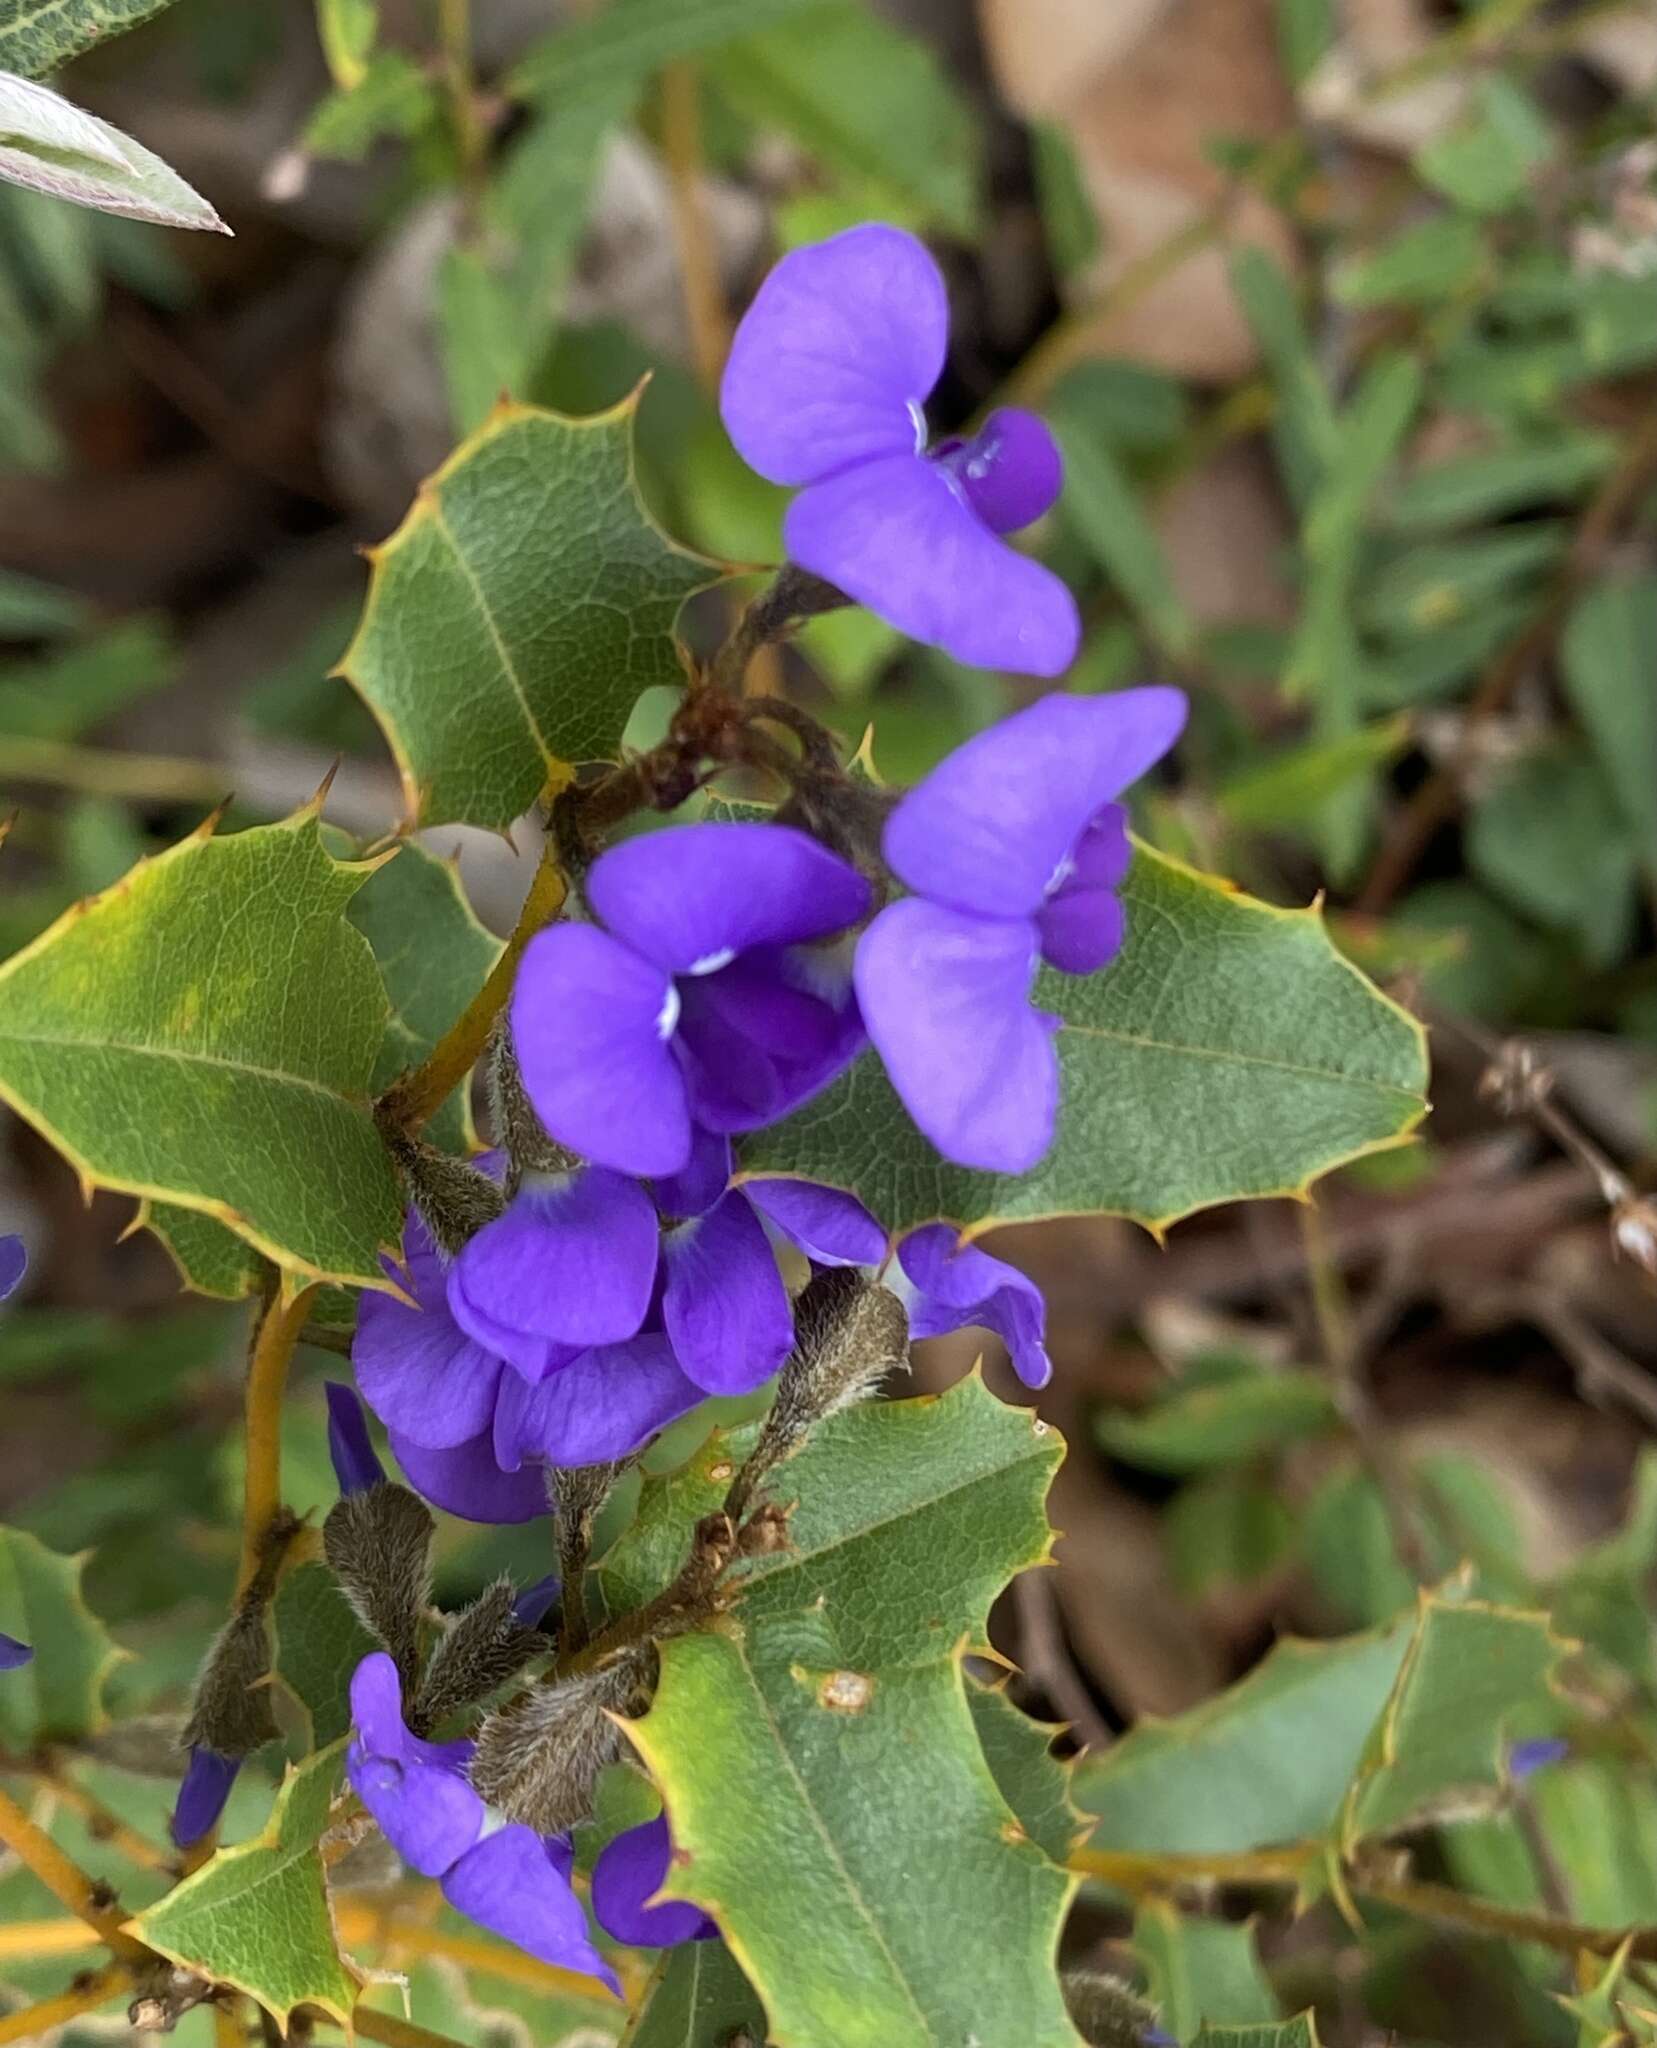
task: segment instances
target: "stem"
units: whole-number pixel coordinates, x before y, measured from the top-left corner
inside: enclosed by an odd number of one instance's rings
[[[281,1506],[281,1410],[290,1363],[317,1288],[312,1284],[284,1305],[278,1297],[268,1303],[258,1324],[250,1358],[245,1399],[244,1502],[241,1556],[236,1599],[244,1597],[260,1573]]]
[[[94,795],[141,800],[219,802],[226,795],[226,772],[212,764],[183,757],[159,756],[110,751],[44,738],[7,734],[5,767],[6,779],[38,783]]]
[[[487,137],[478,107],[472,55],[471,0],[438,0],[438,35],[457,156],[463,207],[469,228],[475,227],[487,180]]]
[[[12,2013],[0,2020],[0,2044],[37,2040],[107,2002],[128,1987],[131,1978],[122,1964],[111,1964],[84,1982],[59,1995]]]
[[[420,1066],[400,1078],[382,1101],[385,1114],[408,1131],[417,1130],[443,1104],[481,1058],[496,1021],[510,997],[520,959],[530,940],[560,913],[568,893],[568,884],[558,858],[553,837],[549,832],[516,925],[500,957],[477,996]]]
[[[0,1929],[0,1960],[36,1960],[80,1951],[97,1945],[99,1938],[87,1924],[78,1918],[55,1918],[15,1923]]]
[[[1297,1884],[1307,1863],[1321,1851],[1321,1843],[1307,1841],[1279,1848],[1213,1855],[1080,1849],[1071,1854],[1069,1869],[1134,1895],[1202,1884]]]
[[[663,148],[669,174],[671,202],[694,368],[705,391],[716,392],[728,347],[728,324],[717,252],[704,203],[699,72],[693,62],[681,61],[666,65],[660,79],[660,113]]]
[[[144,1869],[170,1873],[176,1866],[176,1858],[129,1826],[103,1802],[66,1774],[63,1757],[48,1756],[39,1772],[56,1801],[81,1817],[95,1839],[107,1841],[131,1862]]]
[[[150,1952],[123,1930],[124,1917],[108,1888],[92,1879],[4,1791],[0,1789],[0,1846],[6,1847],[72,1913],[79,1917],[118,1957],[143,1958]]]
[[[367,2039],[385,2044],[387,2048],[466,2048],[464,2044],[392,2014],[367,2010],[360,2006],[352,2013],[352,2025],[356,2033]]]
[[[799,622],[849,605],[851,601],[836,587],[791,563],[784,563],[768,586],[747,605],[729,636],[711,660],[702,680],[703,687],[732,696],[740,695],[750,662],[762,648],[782,641]]]
[[[341,1901],[338,1906],[340,1933],[347,1946],[354,1950],[370,1945],[451,1961],[465,1968],[478,1970],[523,1988],[569,1997],[584,1998],[610,2011],[610,2002],[594,1993],[592,1980],[514,1949],[509,1949],[484,1939],[412,1922],[363,1904]],[[360,2011],[356,2018],[360,2031],[362,2018]]]

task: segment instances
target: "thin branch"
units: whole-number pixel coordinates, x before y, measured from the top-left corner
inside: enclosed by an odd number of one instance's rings
[[[660,115],[663,150],[667,166],[675,234],[694,365],[699,382],[710,393],[717,391],[729,343],[727,310],[722,289],[718,252],[705,205],[699,71],[693,62],[681,61],[664,66],[660,81]]]
[[[352,2025],[356,2033],[369,2040],[385,2044],[385,2048],[467,2048],[464,2044],[398,2016],[358,2006],[352,2016]]]
[[[118,752],[45,738],[7,734],[4,779],[70,789],[76,792],[118,799],[216,803],[224,799],[226,771],[209,762],[179,757]]]
[[[144,1869],[171,1874],[176,1869],[176,1857],[132,1828],[101,1800],[68,1775],[64,1757],[49,1753],[37,1771],[58,1802],[84,1819],[94,1839],[108,1842],[131,1862]]]
[[[453,1962],[523,1988],[564,1997],[585,1998],[610,2011],[611,2002],[595,1993],[592,1979],[542,1961],[518,1949],[400,1917],[395,1911],[343,1900],[336,1904],[342,1940],[354,1951],[370,1946]]]
[[[289,1367],[317,1287],[304,1287],[289,1303],[273,1298],[264,1309],[252,1347],[245,1394],[244,1499],[241,1560],[237,1584],[237,1599],[245,1595],[259,1576],[281,1505],[281,1412]]]
[[[112,1964],[57,1997],[45,2000],[0,2018],[0,2044],[36,2040],[109,2002],[130,1987],[130,1973],[123,1964]]]
[[[137,1958],[146,1957],[150,1951],[123,1930],[124,1917],[107,1886],[96,1882],[4,1792],[0,1789],[0,1842],[71,1912],[83,1920],[118,1957]]]
[[[54,1918],[14,1923],[0,1928],[0,1961],[44,1959],[97,1946],[101,1937],[80,1918]]]

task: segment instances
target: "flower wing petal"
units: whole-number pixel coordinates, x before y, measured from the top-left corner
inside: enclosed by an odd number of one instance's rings
[[[793,1322],[788,1296],[762,1225],[741,1192],[733,1189],[703,1217],[667,1233],[662,1243],[666,1278],[662,1313],[673,1350],[685,1374],[708,1393],[745,1393],[762,1384],[779,1369],[793,1342]]]
[[[395,1429],[388,1431],[389,1444],[410,1485],[433,1504],[464,1519],[487,1524],[524,1523],[548,1512],[544,1475],[535,1466],[505,1472],[495,1458],[493,1429],[489,1427],[460,1445],[438,1448],[422,1446]],[[517,1375],[502,1375],[499,1393],[503,1399],[509,1389],[523,1386]]]
[[[956,1229],[947,1223],[928,1224],[906,1236],[898,1247],[898,1265],[914,1292],[908,1304],[913,1337],[943,1336],[968,1325],[990,1329],[1006,1343],[1019,1378],[1034,1389],[1045,1385],[1053,1370],[1045,1345],[1045,1301],[1037,1285],[1016,1268],[970,1245],[959,1245]]]
[[[504,1382],[496,1423],[495,1456],[503,1460],[541,1459],[556,1466],[577,1467],[627,1457],[703,1397],[681,1369],[665,1336],[653,1331],[621,1343],[591,1349],[532,1389],[515,1379]]]
[[[864,1205],[850,1192],[801,1179],[765,1177],[743,1181],[741,1190],[760,1215],[817,1265],[879,1265],[885,1256],[887,1231]]]
[[[591,1943],[585,1912],[544,1838],[523,1823],[509,1823],[470,1846],[444,1877],[442,1889],[452,1907],[541,1961],[599,1979],[620,1997],[619,1980]]]
[[[652,1906],[649,1902],[666,1881],[671,1861],[671,1839],[665,1815],[619,1834],[601,1851],[592,1871],[591,1888],[593,1911],[601,1926],[613,1939],[632,1946],[666,1948],[685,1941],[715,1938],[717,1925],[696,1905],[676,1900]]]

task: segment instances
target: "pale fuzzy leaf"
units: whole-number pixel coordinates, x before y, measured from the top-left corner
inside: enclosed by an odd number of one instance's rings
[[[230,233],[214,209],[161,159],[128,136],[44,86],[21,77],[0,72],[0,179],[83,206],[167,226]]]

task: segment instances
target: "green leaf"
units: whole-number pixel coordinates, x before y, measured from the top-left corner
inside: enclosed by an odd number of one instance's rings
[[[1162,1516],[1162,1536],[1171,1574],[1178,1589],[1189,1599],[1199,1599],[1213,1591],[1254,1585],[1285,1561],[1294,1548],[1296,1529],[1295,1515],[1283,1501],[1275,1485],[1244,1470],[1222,1469],[1182,1487]]]
[[[332,1922],[319,1846],[341,1774],[343,1745],[336,1745],[288,1771],[265,1829],[250,1841],[219,1852],[138,1919],[134,1929],[139,1939],[179,1965],[247,1993],[282,2024],[299,2003],[315,2004],[345,2027],[358,1990],[355,1977],[342,1956]]]
[[[244,1300],[259,1290],[265,1262],[247,1241],[209,1215],[172,1204],[142,1200],[130,1229],[146,1228],[156,1236],[174,1262],[185,1289],[218,1300]]]
[[[1321,2048],[1312,2013],[1306,2013],[1284,2023],[1241,2027],[1202,2027],[1194,2037],[1193,2048]]]
[[[973,1373],[939,1397],[865,1404],[833,1417],[813,1432],[805,1449],[779,1471],[768,1490],[781,1502],[798,1502],[790,1524],[791,1549],[748,1566],[740,1609],[743,1620],[785,1618],[821,1605],[848,1664],[877,1664],[893,1656],[938,1658],[966,1637],[982,1642],[991,1602],[1011,1570],[1042,1559],[1046,1539],[1041,1504],[1064,1447],[1055,1433],[1027,1412],[1006,1407]],[[607,1612],[619,1616],[655,1596],[678,1574],[695,1521],[718,1507],[758,1428],[750,1423],[732,1432],[715,1431],[687,1464],[667,1476],[646,1478],[635,1520],[603,1560],[596,1575]],[[1007,1547],[1021,1550],[1016,1567],[1006,1563]]]
[[[1532,175],[1553,151],[1552,131],[1532,100],[1507,78],[1498,75],[1483,77],[1475,88],[1473,109],[1462,123],[1426,143],[1414,156],[1415,168],[1423,179],[1460,207],[1477,214],[1499,213],[1519,203],[1527,194]]]
[[[640,80],[669,62],[705,53],[738,38],[820,7],[822,0],[613,0],[592,16],[571,22],[541,41],[519,65],[510,82],[514,93],[528,97],[552,89],[569,102],[590,89],[618,81]]]
[[[1657,577],[1646,575],[1620,582],[1600,581],[1573,608],[1562,639],[1562,667],[1567,694],[1612,787],[1624,821],[1635,836],[1648,870],[1657,875],[1657,732],[1657,694],[1650,674],[1651,652],[1657,645]]]
[[[1547,1680],[1566,1645],[1552,1634],[1546,1615],[1469,1599],[1454,1581],[1448,1588],[1420,1594],[1417,1625],[1385,1706],[1368,1739],[1341,1810],[1336,1836],[1343,1855],[1350,1856],[1365,1839],[1396,1833],[1427,1818],[1442,1820],[1490,1804],[1501,1780],[1503,1737],[1514,1713],[1547,1698]]]
[[[684,682],[672,628],[685,597],[721,578],[719,566],[675,546],[652,522],[635,490],[632,450],[637,393],[608,412],[581,421],[529,407],[503,404],[423,487],[401,529],[372,553],[373,577],[361,625],[340,669],[376,714],[401,771],[409,823],[465,822],[504,831],[530,807],[545,785],[567,781],[577,762],[613,757],[637,695],[652,685]]]
[[[1396,717],[1283,751],[1231,775],[1219,786],[1214,798],[1226,820],[1234,825],[1264,831],[1279,831],[1316,818],[1323,805],[1357,782],[1364,782],[1403,749],[1411,733],[1408,719]]]
[[[1097,976],[1040,975],[1034,1000],[1066,1021],[1059,1038],[1062,1096],[1055,1147],[1032,1173],[1015,1179],[955,1169],[914,1129],[873,1057],[867,1056],[821,1098],[746,1146],[742,1164],[757,1171],[791,1171],[853,1190],[896,1231],[942,1215],[973,1225],[1067,1213],[1119,1213],[1157,1229],[1218,1201],[1301,1191],[1332,1166],[1400,1142],[1424,1113],[1425,1056],[1420,1028],[1335,951],[1318,913],[1270,908],[1141,847],[1123,889],[1128,935],[1119,959]]]
[[[1135,1916],[1132,1943],[1147,1973],[1147,1996],[1158,2008],[1162,2026],[1183,2042],[1194,2039],[1206,2022],[1218,2020],[1243,2023],[1276,2021],[1278,2007],[1258,1957],[1251,1924],[1187,1916],[1170,1901],[1155,1900],[1141,1906]]]
[[[359,1661],[379,1647],[356,1617],[331,1570],[319,1562],[301,1565],[283,1578],[272,1606],[273,1669],[300,1705],[310,1728],[309,1751],[324,1748],[341,1738],[351,1727],[348,1685]]]
[[[1055,1863],[1063,1865],[1091,1822],[1069,1797],[1073,1766],[1054,1757],[1051,1744],[1062,1728],[1034,1721],[1014,1704],[1003,1687],[967,1682],[966,1693],[984,1755],[1002,1795],[1026,1835]]]
[[[322,847],[314,805],[281,824],[216,837],[213,822],[66,915],[0,969],[0,1096],[65,1154],[85,1182],[197,1210],[228,1224],[289,1273],[385,1288],[378,1253],[399,1238],[402,1202],[369,1113],[368,1086],[386,1028],[386,997],[368,945],[343,914],[372,869],[334,861]]]
[[[102,1694],[111,1670],[125,1655],[87,1608],[80,1587],[87,1556],[64,1557],[48,1549],[33,1536],[16,1529],[0,1528],[0,1631],[29,1645],[35,1653],[31,1663],[7,1674],[0,1688],[0,1747],[19,1757],[50,1741],[73,1743],[101,1730],[108,1722]]]
[[[1154,641],[1176,657],[1190,653],[1197,629],[1179,596],[1161,544],[1142,511],[1127,476],[1103,443],[1083,427],[1075,414],[1060,410],[1056,423],[1066,460],[1066,491],[1063,502],[1066,515]]]
[[[91,616],[86,602],[71,591],[15,571],[4,570],[0,572],[0,637],[22,639],[60,639],[86,630]]]
[[[167,637],[154,622],[133,618],[36,662],[8,664],[0,674],[0,733],[62,741],[75,740],[117,712],[159,691],[174,680],[177,662]]]
[[[1490,254],[1479,223],[1466,214],[1446,213],[1409,225],[1363,257],[1338,265],[1331,280],[1332,296],[1341,304],[1360,309],[1392,304],[1432,306],[1471,287],[1483,271]]]
[[[1531,581],[1557,559],[1565,543],[1564,529],[1556,522],[1537,520],[1522,526],[1406,548],[1395,555],[1368,580],[1361,605],[1363,624],[1384,635],[1437,634],[1472,614],[1522,580]]]
[[[1057,1985],[1054,1949],[1072,1882],[1018,1831],[982,1756],[955,1656],[852,1670],[833,1602],[762,1621],[745,1613],[723,1633],[685,1636],[663,1648],[661,1682],[650,1714],[627,1729],[664,1794],[678,1856],[663,1891],[711,1910],[767,2009],[772,2035],[796,2048],[858,2048],[1018,2040],[1022,2048],[1076,2048]],[[926,1871],[925,1911],[917,1911],[914,1872]]]
[[[1101,240],[1099,220],[1086,186],[1078,155],[1066,129],[1054,120],[1035,120],[1031,125],[1032,163],[1050,259],[1061,280],[1068,282],[1078,279],[1097,258]]]
[[[330,73],[337,87],[350,92],[362,82],[377,36],[379,24],[376,0],[316,0],[318,32]]]
[[[1292,286],[1279,267],[1260,250],[1251,248],[1236,252],[1230,264],[1231,282],[1270,375],[1277,401],[1272,432],[1285,485],[1297,505],[1304,507],[1335,461],[1339,436],[1334,403],[1309,341]]]
[[[108,37],[134,27],[171,4],[171,0],[0,0],[0,69],[29,76],[45,75]]]
[[[833,170],[844,172],[867,187],[869,211],[897,212],[909,226],[936,227],[967,240],[977,231],[980,129],[971,109],[928,45],[882,20],[858,0],[820,0],[818,5],[722,51],[713,74],[723,95],[764,129],[781,129]]]
[[[127,135],[37,82],[0,71],[0,180],[100,211],[173,227],[230,233],[212,207],[162,160]]]
[[[1632,1500],[1623,1526],[1602,1541],[1581,1551],[1550,1591],[1550,1605],[1557,1626],[1629,1672],[1644,1687],[1657,1691],[1657,1649],[1647,1608],[1646,1592],[1651,1572],[1657,1567],[1657,1449],[1644,1447],[1635,1469]]]
[[[303,146],[312,155],[360,161],[375,143],[390,135],[411,139],[436,118],[441,102],[433,79],[403,51],[389,48],[373,54],[359,83],[349,91],[336,91],[324,97],[313,111],[303,133]]]
[[[725,2048],[744,2029],[756,2042],[765,2039],[766,2021],[763,2008],[723,1941],[697,1941],[682,1944],[664,1955],[623,2038],[622,2048]]]
[[[1285,1637],[1246,1678],[1187,1713],[1170,1719],[1146,1717],[1102,1755],[1084,1759],[1075,1772],[1074,1794],[1084,1809],[1098,1817],[1095,1838],[1101,1847],[1162,1853],[1224,1854],[1306,1839],[1325,1832],[1341,1805],[1372,1727],[1388,1698],[1410,1639],[1413,1617],[1405,1614],[1383,1629],[1320,1644]]]
[[[1618,450],[1612,435],[1584,430],[1533,447],[1515,446],[1451,459],[1414,474],[1394,492],[1388,509],[1390,524],[1396,529],[1423,532],[1445,530],[1573,500],[1610,469]]]
[[[1312,1372],[1259,1372],[1189,1389],[1177,1386],[1151,1408],[1135,1413],[1116,1410],[1102,1412],[1094,1423],[1098,1440],[1112,1455],[1153,1470],[1184,1474],[1235,1461],[1325,1430],[1336,1421],[1338,1412],[1326,1380]]]
[[[390,999],[391,1014],[369,1086],[375,1095],[382,1093],[400,1073],[424,1059],[472,1001],[501,954],[501,942],[479,921],[464,894],[456,863],[434,855],[417,843],[405,842],[396,857],[377,869],[352,901],[347,916],[371,945]],[[468,1149],[475,1138],[468,1088],[464,1083],[433,1118],[426,1135],[454,1152]]]

